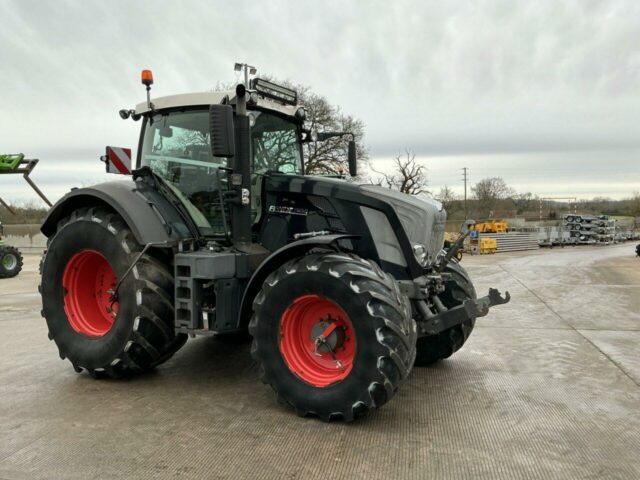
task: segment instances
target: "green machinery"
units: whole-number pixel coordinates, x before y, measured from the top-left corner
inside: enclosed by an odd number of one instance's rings
[[[25,159],[24,154],[0,154],[0,175],[15,174],[21,174],[25,180],[50,208],[51,203],[29,176],[39,161],[38,159]],[[0,222],[0,279],[14,277],[22,270],[23,260],[21,253],[17,248],[5,244],[3,240],[3,228]],[[11,206],[0,197],[0,203],[9,211],[13,214],[16,214]]]

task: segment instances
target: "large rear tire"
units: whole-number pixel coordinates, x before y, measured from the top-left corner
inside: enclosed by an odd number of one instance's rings
[[[142,249],[121,217],[103,208],[83,208],[75,211],[68,217],[59,222],[56,234],[50,239],[41,267],[42,279],[40,288],[43,304],[42,312],[49,328],[49,336],[58,346],[61,358],[68,358],[78,372],[85,368],[94,377],[108,376],[115,377],[149,370],[170,358],[186,342],[186,335],[176,335],[174,329],[174,280],[169,265],[145,252],[120,286],[116,302],[112,293],[118,281],[140,254]]]
[[[461,348],[470,336],[475,324],[475,318],[471,318],[465,322],[448,329],[436,335],[421,337],[417,339],[417,352],[415,366],[427,366],[449,357]],[[451,276],[445,285],[446,289],[439,297],[448,309],[462,304],[466,299],[477,298],[475,289],[472,284],[465,269],[456,262],[450,262],[444,271]]]
[[[415,357],[416,325],[412,318],[409,300],[400,292],[394,279],[373,263],[350,254],[327,252],[311,254],[288,262],[269,276],[253,302],[254,314],[249,327],[253,339],[252,354],[259,367],[261,379],[272,387],[281,402],[290,406],[301,416],[314,415],[324,420],[341,419],[350,421],[372,409],[378,408],[390,400],[409,373]]]
[[[10,246],[0,245],[0,278],[11,278],[16,276],[21,272],[23,265],[23,257],[17,248]]]

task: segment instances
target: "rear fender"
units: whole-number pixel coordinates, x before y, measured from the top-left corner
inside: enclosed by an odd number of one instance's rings
[[[104,206],[120,215],[128,225],[136,239],[142,246],[151,243],[164,243],[191,237],[188,229],[175,208],[160,194],[141,182],[127,181],[112,181],[86,188],[74,189],[57,202],[49,212],[41,228],[42,233],[48,238],[56,234],[58,222],[80,207]]]

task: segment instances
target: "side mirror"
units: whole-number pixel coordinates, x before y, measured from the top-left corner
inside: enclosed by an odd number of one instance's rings
[[[220,157],[229,158],[234,157],[235,153],[233,110],[230,105],[224,105],[216,104],[210,106],[210,134],[211,150],[214,157]]]
[[[173,129],[170,127],[166,126],[162,126],[161,128],[160,126],[159,133],[160,137],[165,138],[171,138],[173,135]]]
[[[349,172],[352,177],[357,176],[357,161],[356,144],[354,140],[350,140],[348,144],[348,158]]]

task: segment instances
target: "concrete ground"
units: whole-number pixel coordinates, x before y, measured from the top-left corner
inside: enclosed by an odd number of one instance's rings
[[[482,293],[490,286],[511,290],[513,301],[480,320],[467,345],[452,358],[430,368],[416,368],[396,397],[378,412],[350,425],[301,418],[276,403],[271,390],[259,383],[246,346],[233,347],[210,338],[191,340],[174,358],[153,373],[126,381],[95,381],[86,374],[75,374],[68,362],[60,360],[39,313],[37,256],[28,256],[24,274],[0,283],[0,479],[263,478],[291,479],[376,478],[470,478],[475,479],[640,478],[640,260],[633,257],[633,244],[605,247],[582,247],[468,258],[463,260]]]

